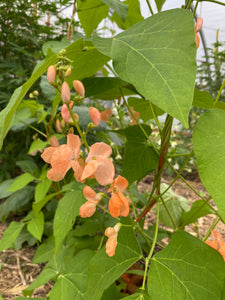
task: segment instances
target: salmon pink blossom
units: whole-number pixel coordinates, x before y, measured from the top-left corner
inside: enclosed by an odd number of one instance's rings
[[[95,213],[97,204],[98,204],[102,197],[100,193],[97,194],[93,189],[88,186],[85,186],[83,190],[83,194],[84,196],[87,200],[87,202],[83,204],[80,208],[80,212],[79,213],[82,218],[85,218],[90,217]]]
[[[123,177],[119,175],[113,182],[109,189],[108,188],[108,192],[112,192],[112,195],[109,201],[109,210],[111,215],[115,218],[119,216],[124,216],[124,217],[128,216],[129,212],[129,204],[128,200],[123,194],[123,193],[128,186],[128,181]]]
[[[106,244],[106,251],[107,255],[111,257],[115,255],[115,251],[117,246],[117,239],[118,233],[120,229],[121,224],[117,224],[113,227],[109,227],[105,230],[105,234],[108,238],[108,240]]]
[[[64,144],[57,147],[52,147],[46,148],[41,156],[44,161],[48,163],[50,163],[52,168],[48,171],[47,175],[48,179],[52,180],[53,181],[59,181],[63,179],[69,169],[71,168],[73,160],[77,160],[79,158],[81,142],[80,141],[79,136],[71,134],[67,134],[67,144]]]
[[[115,172],[114,166],[112,162],[109,158],[112,152],[112,150],[110,146],[102,142],[98,143],[94,143],[90,148],[90,151],[85,161],[85,165],[81,180],[85,180],[87,178],[92,178],[94,177],[100,185],[106,185],[112,183]]]

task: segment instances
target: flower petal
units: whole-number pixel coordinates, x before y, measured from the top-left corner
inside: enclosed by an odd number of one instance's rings
[[[94,191],[91,187],[87,186],[86,185],[83,189],[83,194],[85,198],[89,201],[93,203],[98,204],[98,203],[101,199],[101,196]]]
[[[89,201],[87,201],[87,202],[83,204],[80,208],[79,215],[83,218],[91,217],[95,212],[96,210],[96,204],[93,203]]]
[[[94,174],[97,181],[100,185],[104,185],[111,184],[115,175],[115,169],[113,164],[111,160],[109,159],[105,159],[107,160],[100,160],[102,161],[96,160],[100,163],[99,164]]]
[[[116,192],[118,193],[113,193],[111,198],[110,198],[108,206],[111,216],[115,218],[119,216],[124,216],[124,217],[128,216],[129,212],[129,204],[127,198],[120,192]]]
[[[84,179],[88,178],[94,174],[96,170],[100,163],[96,160],[91,160],[84,168],[83,174],[82,175],[81,180],[86,180]]]
[[[106,252],[109,257],[111,257],[115,255],[115,251],[117,246],[117,239],[115,238],[109,238],[107,242],[106,243]]]
[[[52,156],[54,152],[55,152],[57,148],[55,147],[48,147],[48,149],[47,147],[41,155],[42,158],[45,162],[50,163],[51,163]]]
[[[114,179],[113,183],[108,190],[108,192],[112,192],[114,188],[115,190],[116,188],[116,191],[124,192],[128,186],[129,184],[127,180],[123,176],[119,175],[118,177]]]
[[[78,135],[70,134],[68,134],[67,137],[67,145],[73,149],[74,153],[74,159],[78,159],[80,152],[81,143],[80,139]]]
[[[63,179],[66,173],[67,172],[57,172],[57,170],[54,170],[52,167],[47,173],[47,177],[48,179],[53,181],[56,182],[57,182]]]
[[[86,160],[86,162],[88,162],[94,158],[92,157],[102,156],[106,159],[107,158],[111,155],[112,151],[111,147],[103,142],[99,142],[101,143],[96,143],[94,144],[90,147],[90,151],[88,156]]]

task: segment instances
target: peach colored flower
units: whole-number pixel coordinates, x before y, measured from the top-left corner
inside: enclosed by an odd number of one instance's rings
[[[204,242],[211,247],[215,249],[216,249],[223,257],[225,261],[225,243],[222,238],[222,235],[217,231],[215,230],[211,232],[211,235],[213,240]]]
[[[79,136],[71,134],[67,134],[67,144],[64,144],[57,147],[52,147],[46,148],[41,156],[44,161],[48,163],[50,163],[52,168],[48,171],[47,176],[50,180],[55,181],[59,181],[63,179],[69,169],[71,168],[73,160],[77,160],[79,158],[81,142],[80,141]]]
[[[74,176],[76,180],[77,181],[83,183],[85,182],[85,179],[82,180],[81,178],[84,170],[85,164],[83,159],[82,158],[78,158],[77,160],[72,161],[72,167],[74,171]]]
[[[97,108],[91,107],[89,109],[89,113],[92,121],[95,126],[98,127],[101,121],[101,115]]]
[[[61,96],[63,103],[69,103],[70,101],[70,89],[68,83],[64,81],[61,88]]]
[[[80,208],[80,212],[79,213],[82,218],[90,217],[95,213],[97,204],[99,203],[102,197],[101,196],[98,192],[98,195],[93,189],[88,186],[85,186],[83,190],[84,197],[88,200],[87,202],[83,204]]]
[[[119,175],[118,174],[117,178],[114,179],[112,184],[108,190],[108,192],[116,191],[123,192],[125,191],[129,184],[127,180],[123,176]]]
[[[112,150],[110,146],[102,142],[98,143],[94,143],[90,148],[90,151],[85,161],[85,165],[81,180],[85,180],[87,178],[94,177],[100,185],[106,185],[112,183],[115,172],[114,166],[112,162],[109,158],[112,152]]]
[[[127,198],[120,192],[114,192],[116,193],[112,193],[112,197],[110,198],[109,203],[108,205],[111,216],[115,218],[119,216],[122,216],[127,217],[129,213],[129,203]]]
[[[47,74],[47,78],[49,83],[51,83],[55,82],[56,74],[56,69],[54,65],[52,65],[48,67]]]
[[[122,192],[124,192],[128,186],[129,183],[128,182],[125,178],[119,175],[113,182],[109,189],[108,188],[108,192],[112,192],[112,195],[109,201],[109,210],[111,215],[115,218],[119,216],[124,216],[124,217],[128,216],[129,212],[129,203],[128,199],[124,196]]]
[[[121,225],[119,224],[118,224],[113,227],[109,227],[105,230],[105,234],[108,238],[108,240],[106,244],[106,251],[107,255],[111,257],[115,255],[115,251],[117,246],[117,238],[119,230]]]
[[[82,82],[78,80],[74,80],[73,82],[73,86],[76,92],[82,97],[86,96],[85,95],[85,89]]]
[[[111,108],[107,108],[107,109],[101,112],[101,118],[104,122],[108,122],[112,115],[112,111]]]

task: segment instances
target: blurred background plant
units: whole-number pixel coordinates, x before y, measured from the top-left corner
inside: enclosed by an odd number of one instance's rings
[[[63,16],[62,11],[72,4],[71,0],[42,1],[32,0],[25,1],[21,0],[1,0],[0,7],[0,29],[1,27],[0,36],[0,88],[1,92],[0,97],[0,110],[5,107],[15,89],[25,82],[30,76],[36,64],[43,56],[41,49],[44,43],[48,40],[61,40],[62,37],[66,35],[70,19]]]

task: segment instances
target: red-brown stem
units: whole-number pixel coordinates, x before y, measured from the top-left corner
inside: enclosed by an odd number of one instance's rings
[[[150,210],[155,204],[156,202],[156,200],[153,200],[153,201],[147,209],[136,219],[136,222],[139,222]]]
[[[168,143],[169,142],[167,142],[164,147],[162,151],[161,152],[159,160],[158,169],[158,175],[163,166],[163,163],[164,155],[167,149]],[[139,222],[150,210],[156,203],[156,200],[153,200],[153,201],[145,210],[136,220],[136,222]],[[157,194],[159,197],[160,193],[160,185],[158,185],[157,190]]]

